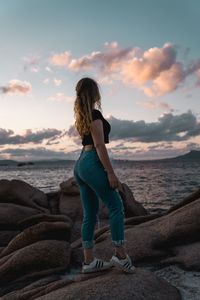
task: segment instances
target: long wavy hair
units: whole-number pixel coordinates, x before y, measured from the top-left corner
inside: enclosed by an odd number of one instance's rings
[[[96,108],[100,110],[102,113],[101,102],[101,97],[98,83],[93,79],[88,77],[84,77],[77,82],[76,87],[76,97],[74,105],[74,115],[75,121],[74,125],[78,132],[81,137],[90,133],[92,118],[92,109],[94,109],[96,104]]]

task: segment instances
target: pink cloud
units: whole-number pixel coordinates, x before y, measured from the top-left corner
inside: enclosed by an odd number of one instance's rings
[[[100,82],[107,84],[111,84],[115,80],[119,80],[126,85],[140,89],[149,97],[158,97],[174,91],[183,83],[186,77],[196,72],[197,72],[197,79],[199,76],[198,69],[200,69],[200,61],[192,61],[186,68],[182,63],[177,61],[177,51],[174,45],[170,43],[165,43],[162,48],[153,47],[144,51],[137,47],[120,48],[117,42],[115,41],[110,43],[105,41],[103,51],[95,51],[77,58],[73,58],[70,52],[65,52],[60,54],[56,54],[49,58],[50,63],[56,66],[62,66],[66,67],[72,71],[92,70],[96,70],[100,79]],[[199,85],[199,79],[196,84]]]
[[[107,72],[116,71],[116,69],[120,67],[120,63],[126,58],[127,58],[132,51],[133,49],[132,48],[120,49],[117,43],[116,42],[109,44],[110,43],[105,43],[105,49],[103,52],[99,51],[93,51],[91,54],[85,55],[79,58],[72,58],[69,52],[54,55],[49,58],[50,63],[59,66],[65,66],[74,71],[86,70],[91,69],[96,67],[102,74]]]
[[[165,44],[163,48],[151,48],[143,53],[143,56],[138,58],[134,57],[126,62],[123,62],[121,74],[122,72],[123,82],[128,83],[135,85],[139,85],[139,86],[144,84],[150,80],[154,80],[159,76],[162,71],[167,70],[174,64],[176,57],[176,52],[171,44]]]
[[[16,79],[13,79],[5,86],[0,87],[0,89],[3,94],[12,95],[24,95],[30,93],[32,89],[32,87],[30,83],[25,81],[21,81]]]
[[[56,54],[52,55],[49,59],[49,63],[56,66],[68,66],[69,63],[71,59],[71,53],[66,51],[66,52],[60,54]]]
[[[148,97],[158,96],[158,97],[171,92],[177,89],[180,83],[181,84],[185,78],[185,74],[182,65],[179,63],[174,63],[168,70],[162,71],[156,79],[152,81],[152,86],[150,87],[144,87],[144,92]]]
[[[173,110],[168,103],[164,102],[156,102],[152,100],[148,100],[150,101],[141,102],[137,102],[137,104],[140,104],[138,105],[145,107],[143,108],[152,109],[163,109],[167,111],[171,111]]]

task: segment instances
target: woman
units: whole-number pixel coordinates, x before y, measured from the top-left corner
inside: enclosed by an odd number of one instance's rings
[[[124,208],[122,200],[117,189],[120,183],[111,165],[105,144],[109,142],[109,134],[111,127],[107,120],[105,120],[101,112],[101,98],[97,82],[91,78],[86,77],[79,80],[76,86],[76,97],[74,106],[75,126],[82,139],[82,143],[83,147],[80,155],[74,167],[74,177],[79,187],[84,216],[81,230],[82,238],[82,244],[84,251],[84,261],[82,265],[82,272],[87,273],[107,269],[114,266],[127,272],[133,272],[135,268],[132,264],[131,260],[124,247],[125,242],[124,235]],[[94,237],[94,233],[99,207],[99,197],[108,208],[112,242],[115,248],[115,255],[113,255],[109,262],[104,261],[93,256]],[[99,109],[94,108],[96,104]]]

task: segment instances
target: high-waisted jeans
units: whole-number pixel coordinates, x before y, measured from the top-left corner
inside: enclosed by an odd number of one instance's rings
[[[114,246],[120,246],[124,244],[126,240],[124,238],[124,206],[120,195],[117,189],[111,188],[108,178],[107,173],[102,163],[99,158],[96,148],[93,148],[85,151],[83,147],[81,153],[75,164],[74,169],[74,177],[79,187],[80,193],[80,197],[82,205],[83,211],[83,220],[81,229],[82,241],[82,246],[85,248],[92,248],[95,243],[94,236],[94,232],[98,216],[99,208],[99,199],[101,199],[108,209],[111,234],[111,241]]]

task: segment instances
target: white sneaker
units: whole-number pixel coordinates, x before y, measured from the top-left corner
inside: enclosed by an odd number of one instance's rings
[[[110,260],[111,265],[114,266],[120,270],[122,270],[127,273],[134,273],[135,269],[136,269],[134,265],[132,263],[131,259],[128,254],[126,254],[126,258],[124,259],[120,259],[115,255],[114,254]]]
[[[95,256],[93,260],[90,264],[87,265],[87,264],[82,263],[82,273],[88,273],[100,271],[108,269],[112,267],[111,263],[109,262],[107,262],[101,259],[97,259]]]

